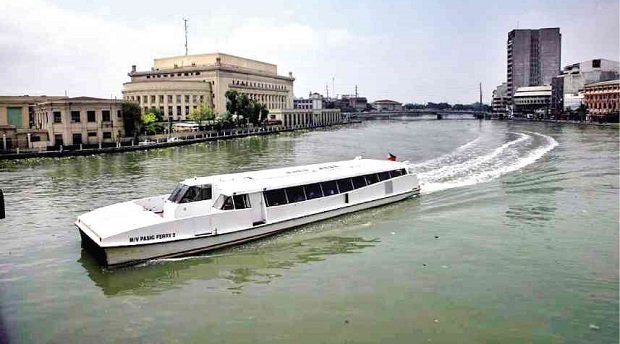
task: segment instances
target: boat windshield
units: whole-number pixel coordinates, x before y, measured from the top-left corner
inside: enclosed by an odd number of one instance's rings
[[[208,200],[212,199],[212,188],[210,184],[204,185],[189,186],[184,184],[180,183],[170,195],[168,199],[169,201],[177,203],[187,203]]]

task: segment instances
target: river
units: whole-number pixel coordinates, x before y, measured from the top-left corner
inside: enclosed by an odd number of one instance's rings
[[[371,121],[348,126],[129,153],[53,159],[0,162],[0,188],[4,189],[8,217],[0,222],[0,309],[5,336],[0,339],[16,343],[124,342],[269,343],[480,343],[532,342],[551,343],[618,343],[619,307],[618,266],[619,181],[618,130],[606,128],[548,124],[466,120],[412,121]],[[309,225],[267,239],[197,257],[157,260],[134,267],[109,271],[98,266],[88,254],[82,252],[78,233],[72,223],[78,215],[94,208],[131,199],[170,192],[179,180],[194,176],[348,159],[358,156],[382,158],[389,152],[414,164],[422,185],[421,197]]]

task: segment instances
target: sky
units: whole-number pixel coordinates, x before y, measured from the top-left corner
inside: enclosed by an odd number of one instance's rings
[[[325,94],[328,85],[330,95],[354,94],[356,84],[359,94],[371,100],[391,99],[406,103],[446,102],[453,103],[472,103],[478,100],[481,82],[484,102],[490,102],[492,90],[506,79],[506,33],[515,28],[560,27],[562,35],[562,66],[595,58],[619,59],[619,0],[557,1],[532,0],[510,1],[455,0],[401,1],[314,1],[246,0],[150,1],[0,0],[0,95],[52,95],[121,97],[122,83],[129,81],[128,73],[132,65],[137,65],[138,70],[150,70],[154,58],[185,54],[183,18],[188,18],[189,54],[221,52],[277,64],[279,74],[286,75],[293,71],[295,97],[307,97],[310,90]]]

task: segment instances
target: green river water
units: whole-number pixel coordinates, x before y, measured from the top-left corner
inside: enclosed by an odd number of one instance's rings
[[[149,151],[86,157],[0,162],[0,186],[6,197],[7,218],[0,221],[0,308],[3,331],[0,342],[23,343],[459,343],[618,343],[619,307],[618,267],[619,181],[618,130],[606,128],[468,120],[414,121],[371,121],[343,127],[216,142]],[[82,249],[74,222],[77,216],[94,208],[118,202],[170,192],[179,181],[188,177],[348,159],[355,157],[383,158],[388,151],[414,164],[422,185],[421,197],[305,226],[269,238],[196,257],[152,261],[139,266],[110,271],[100,267]]]

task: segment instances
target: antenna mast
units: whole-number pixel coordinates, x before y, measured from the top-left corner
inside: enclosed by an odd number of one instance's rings
[[[188,53],[188,47],[187,34],[188,36],[187,25],[188,19],[184,18],[183,19],[184,23],[185,39],[185,54],[187,57]]]
[[[481,81],[479,84],[479,98],[480,110],[481,112],[483,108],[482,101],[482,92]]]
[[[328,100],[329,98],[329,92],[328,83],[326,83],[326,88],[325,86],[326,90],[326,94]]]

